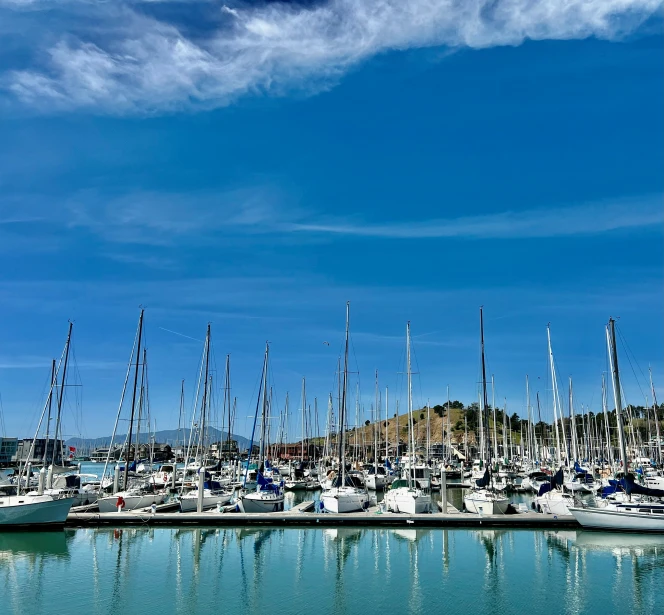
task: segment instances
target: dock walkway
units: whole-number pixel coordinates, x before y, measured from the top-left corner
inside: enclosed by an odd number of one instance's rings
[[[581,527],[572,516],[561,517],[532,512],[508,515],[480,515],[458,512],[411,515],[383,512],[375,507],[365,512],[343,514],[302,512],[293,510],[284,512],[258,514],[209,511],[201,513],[156,513],[136,511],[105,513],[87,513],[79,512],[69,513],[65,527],[115,527],[147,525],[153,527],[241,527],[245,526],[260,527],[339,527],[343,526],[375,528],[412,527],[445,528],[459,527],[464,528],[516,528],[564,529]]]

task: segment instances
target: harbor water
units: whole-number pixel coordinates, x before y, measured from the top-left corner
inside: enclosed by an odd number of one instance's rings
[[[0,613],[15,615],[69,615],[80,611],[88,615],[129,613],[202,614],[212,612],[334,615],[378,613],[568,614],[664,614],[664,537],[579,531],[481,530],[412,529],[404,522],[404,529],[268,529],[242,528],[152,529],[148,528],[67,530],[41,533],[0,533]]]

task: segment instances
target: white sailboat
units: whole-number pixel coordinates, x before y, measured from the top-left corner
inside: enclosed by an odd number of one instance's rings
[[[394,481],[390,489],[385,496],[386,510],[397,513],[418,514],[431,512],[431,500],[430,489],[419,487],[416,480],[416,471],[417,467],[414,462],[415,443],[413,422],[412,401],[412,380],[410,346],[410,322],[408,322],[406,331],[407,343],[406,353],[407,365],[408,417],[409,445],[412,453],[409,463],[408,479]]]
[[[584,528],[642,532],[664,532],[664,491],[637,486],[629,476],[629,466],[622,421],[622,397],[615,332],[615,321],[612,317],[606,330],[607,344],[610,365],[613,377],[612,381],[617,420],[619,446],[625,474],[623,481],[628,501],[599,508],[570,508],[570,512]],[[654,498],[649,502],[644,500],[632,501],[632,493],[638,493],[643,496]]]
[[[261,382],[262,396],[262,405],[260,433],[259,464],[256,475],[257,479],[256,490],[244,493],[238,500],[238,506],[241,511],[247,513],[267,513],[284,511],[284,494],[281,482],[276,484],[273,479],[265,476],[269,467],[269,461],[266,456],[267,444],[268,396],[267,384],[269,351],[269,344],[266,344],[263,369],[263,374]],[[249,451],[253,448],[253,431]],[[258,416],[258,406],[256,412],[256,420]]]
[[[480,308],[480,332],[482,376],[482,391],[480,413],[480,430],[487,430],[487,434],[481,433],[481,461],[486,464],[483,477],[474,481],[473,488],[464,497],[464,506],[468,512],[478,514],[505,514],[509,505],[509,499],[491,489],[491,474],[488,467],[488,460],[491,456],[486,454],[486,448],[485,444],[488,439],[488,416],[484,417],[488,405],[483,322],[483,308]]]
[[[120,480],[120,469],[117,464],[114,468],[113,482],[115,493],[110,495],[98,498],[97,503],[100,512],[116,512],[120,510],[133,510],[150,507],[154,504],[158,505],[164,502],[166,495],[160,492],[154,492],[154,484],[143,481],[139,484],[131,484],[129,480],[130,462],[130,456],[132,452],[133,434],[136,406],[143,403],[147,394],[147,363],[145,349],[143,353],[143,365],[140,364],[144,317],[144,311],[141,307],[135,342],[127,370],[115,424],[100,486],[100,491],[104,483],[105,477],[123,405],[128,381],[133,365],[134,373],[132,399],[128,433],[125,445],[124,463],[122,481],[122,489],[118,491]],[[134,448],[134,459],[131,465],[135,467],[138,455],[138,441]],[[139,372],[142,376],[139,387]]]
[[[345,436],[348,372],[349,332],[350,302],[346,303],[346,321],[343,381],[339,418],[339,475],[334,478],[331,486],[323,492],[320,499],[324,511],[331,513],[345,513],[363,511],[369,506],[369,496],[366,490],[347,484],[345,456]]]
[[[66,520],[73,503],[73,498],[55,498],[49,495],[17,495],[0,497],[0,528],[4,529],[15,528],[29,528],[35,526],[62,526]]]

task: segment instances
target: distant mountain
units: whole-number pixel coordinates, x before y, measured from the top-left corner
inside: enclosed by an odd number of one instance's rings
[[[182,430],[175,429],[158,431],[154,433],[156,443],[173,445],[185,443],[189,441],[190,428]],[[74,447],[79,451],[92,450],[96,448],[105,447],[109,446],[111,442],[111,435],[106,437],[94,438],[89,439],[76,437],[68,439],[65,444]],[[224,441],[228,439],[228,433],[214,428],[209,428],[209,435],[210,442]],[[231,434],[231,439],[235,440],[240,451],[249,449],[250,440],[241,436]],[[139,443],[147,443],[152,435],[147,433],[141,433]],[[115,436],[115,443],[122,444],[126,439],[126,434]]]

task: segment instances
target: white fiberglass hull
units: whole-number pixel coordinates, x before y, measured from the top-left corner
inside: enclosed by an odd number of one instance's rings
[[[202,510],[209,510],[217,507],[218,506],[224,506],[228,504],[232,498],[232,494],[223,493],[214,495],[208,492],[204,492],[202,506]],[[180,509],[182,513],[196,512],[198,507],[198,494],[196,490],[184,495],[180,498]]]
[[[56,498],[71,498],[73,507],[88,505],[96,502],[98,498],[98,491],[89,491],[85,489],[56,489],[45,489],[43,494]],[[35,491],[28,493],[32,498],[39,493]]]
[[[557,516],[571,516],[570,508],[574,506],[574,499],[566,494],[555,491],[552,492],[548,492],[541,496],[535,498],[535,500],[538,512],[541,512],[545,514],[551,514]]]
[[[387,510],[395,513],[418,514],[423,514],[431,512],[431,497],[417,489],[410,489],[407,487],[400,487],[396,489],[392,489],[385,494],[385,499]]]
[[[154,504],[158,505],[163,503],[166,495],[157,493],[151,494],[128,494],[125,492],[119,492],[114,495],[98,499],[97,502],[100,513],[118,512],[117,501],[121,495],[124,500],[125,504],[122,510],[128,511],[151,507]]]
[[[505,514],[509,505],[509,499],[483,490],[472,491],[464,497],[464,504],[468,512],[476,514]]]
[[[342,513],[359,512],[365,510],[369,502],[369,497],[367,492],[353,487],[341,487],[329,489],[320,496],[324,511],[330,513]]]
[[[592,508],[571,508],[570,511],[577,521],[585,528],[630,531],[664,532],[664,515],[647,513],[642,511],[634,512],[625,512],[603,508],[604,509]]]
[[[73,503],[73,498],[65,498],[55,499],[48,495],[32,496],[24,495],[20,496],[14,496],[0,497],[0,527],[4,528],[15,527],[29,527],[35,525],[41,526],[48,525],[62,525],[65,521]]]
[[[284,510],[284,495],[280,493],[265,491],[258,491],[249,493],[241,497],[238,502],[241,511],[247,513],[259,513],[280,512]]]

